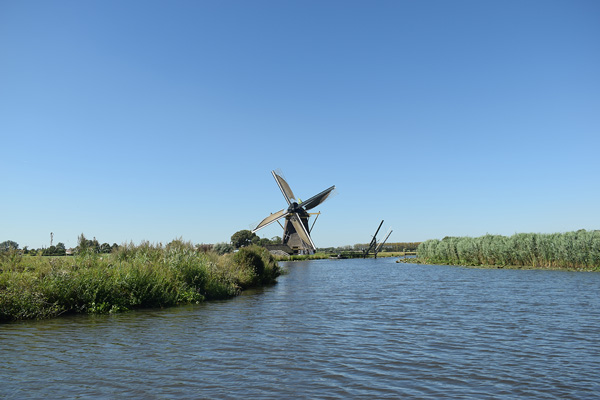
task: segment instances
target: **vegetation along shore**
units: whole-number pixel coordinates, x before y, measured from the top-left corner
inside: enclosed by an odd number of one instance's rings
[[[77,255],[70,257],[25,256],[16,251],[1,252],[0,257],[0,323],[16,320],[48,318],[70,313],[110,313],[140,308],[163,307],[181,304],[198,303],[205,300],[230,298],[237,295],[245,288],[274,283],[281,272],[277,262],[265,248],[254,245],[242,248],[235,253],[220,255],[214,251],[202,252],[190,244],[177,239],[165,246],[143,243],[139,246],[123,245],[109,254],[98,253],[86,247],[87,240],[82,235]]]
[[[498,235],[487,235],[475,238],[467,237],[447,237],[441,240],[428,240],[420,244],[417,250],[418,255],[417,259],[400,259],[401,262],[471,266],[490,266],[497,267],[520,268],[562,269],[588,271],[600,271],[600,231],[596,230],[592,231],[581,230],[573,232],[546,234],[534,233],[520,233],[509,237]]]
[[[234,246],[226,243],[194,246],[188,242],[176,240],[165,246],[145,242],[139,245],[106,246],[106,250],[81,235],[75,256],[48,256],[47,251],[26,252],[18,250],[18,244],[9,241],[2,243],[7,247],[0,252],[0,322],[25,319],[48,318],[64,314],[81,313],[111,313],[140,308],[162,307],[200,302],[205,300],[231,298],[246,288],[274,283],[281,272],[276,260],[300,260],[326,258],[349,258],[362,254],[351,248],[327,249],[316,254],[300,256],[274,256],[265,248],[248,240],[240,244],[238,252],[232,253]],[[429,240],[417,245],[417,258],[399,259],[400,262],[507,268],[524,268],[561,269],[584,271],[600,271],[600,230],[548,234],[522,233],[511,236],[489,235],[478,237],[447,237],[441,240]],[[412,252],[385,251],[378,255],[401,257]],[[402,244],[403,250],[413,250],[406,244]]]

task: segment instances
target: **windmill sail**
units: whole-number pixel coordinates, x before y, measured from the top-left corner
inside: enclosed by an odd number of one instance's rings
[[[332,193],[335,188],[335,186],[331,186],[331,187],[320,193],[301,203],[302,207],[306,210],[310,210],[310,209],[314,208],[324,202]]]
[[[275,171],[271,171],[281,191],[289,205],[295,202],[296,202],[295,197],[290,187],[284,178],[279,174]]]
[[[284,209],[270,215],[263,220],[254,228],[252,232],[254,232],[275,222],[279,219],[285,217],[288,213],[287,209]]]

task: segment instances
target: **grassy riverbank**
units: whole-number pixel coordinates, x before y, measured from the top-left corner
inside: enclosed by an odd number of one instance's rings
[[[128,245],[111,254],[97,254],[85,251],[74,257],[26,257],[13,252],[0,255],[0,322],[24,319],[48,318],[67,313],[112,313],[138,308],[164,307],[182,304],[197,303],[205,300],[230,298],[238,294],[245,288],[273,283],[280,274],[280,269],[275,260],[266,249],[256,246],[244,248],[235,253],[221,256],[214,253],[199,252],[189,243],[175,241],[166,246],[144,243],[140,246]]]
[[[474,266],[485,266],[515,268],[531,268],[600,271],[600,231],[589,231],[582,230],[574,232],[547,234],[521,233],[508,237],[497,235],[487,235],[475,238],[465,237],[448,237],[441,240],[429,240],[419,244],[418,253],[418,259],[406,262],[418,262],[428,264],[440,264]]]

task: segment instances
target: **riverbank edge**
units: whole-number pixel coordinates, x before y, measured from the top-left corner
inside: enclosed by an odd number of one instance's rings
[[[431,262],[419,259],[420,258],[398,258],[395,263],[427,265],[437,265],[452,266],[477,269],[502,269],[525,270],[554,271],[584,272],[600,272],[600,269],[573,268],[565,267],[547,267],[510,265],[472,265],[455,263],[441,262]]]
[[[317,253],[310,255],[296,255],[286,256],[274,255],[273,257],[278,261],[302,261],[311,260],[334,259],[348,259],[363,258],[363,254],[356,252],[343,252],[341,253]],[[402,257],[408,255],[417,255],[413,252],[381,252],[376,256],[379,258],[383,258]],[[374,258],[374,255],[370,255],[366,258]]]
[[[166,308],[236,297],[246,290],[275,284],[279,276],[284,273],[272,255],[264,247],[248,246],[235,253],[223,255],[199,252],[189,243],[175,241],[166,246],[145,244],[138,246],[125,246],[115,253],[108,255],[82,254],[73,258],[19,257],[9,260],[0,258],[0,324],[25,320],[48,319],[70,314],[109,314],[141,309]]]

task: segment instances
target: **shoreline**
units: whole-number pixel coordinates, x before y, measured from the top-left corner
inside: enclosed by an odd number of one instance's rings
[[[460,264],[454,263],[434,262],[430,262],[416,258],[398,258],[395,263],[397,263],[427,265],[438,265],[459,267],[477,269],[501,269],[524,270],[554,271],[583,272],[600,272],[600,269],[579,268],[548,266],[549,267],[541,266],[532,266],[510,265],[489,265],[485,264],[477,265]]]
[[[176,240],[166,246],[145,244],[138,246],[125,246],[110,254],[99,254],[85,251],[73,257],[20,257],[14,253],[12,257],[0,258],[0,324],[21,320],[47,319],[69,314],[109,314],[147,308],[165,308],[188,304],[198,304],[205,301],[233,298],[249,288],[260,287],[275,283],[282,272],[277,262],[266,249],[256,246],[244,247],[237,252],[224,255],[197,251],[192,244]]]
[[[350,259],[363,258],[363,254],[356,252],[343,252],[339,253],[317,253],[309,255],[294,255],[286,256],[272,255],[278,261],[303,261],[310,260],[333,259]],[[403,257],[409,255],[417,255],[413,252],[381,252],[377,254],[377,258],[382,258]],[[373,255],[370,255],[365,258],[374,258]]]

